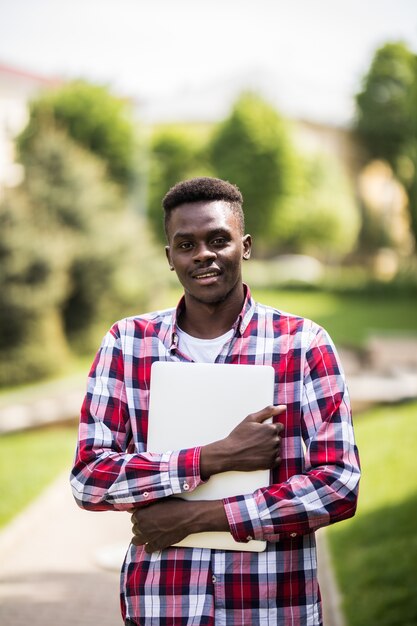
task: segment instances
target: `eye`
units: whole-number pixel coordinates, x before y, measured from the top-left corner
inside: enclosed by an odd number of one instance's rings
[[[217,237],[211,241],[212,245],[217,246],[223,246],[227,244],[227,241],[225,237]]]
[[[179,243],[177,247],[181,250],[188,250],[192,248],[192,243],[188,241],[183,242]]]

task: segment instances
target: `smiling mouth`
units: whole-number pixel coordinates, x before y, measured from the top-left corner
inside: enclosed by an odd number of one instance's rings
[[[211,272],[206,272],[201,274],[195,275],[194,278],[198,280],[210,278],[217,277],[219,276],[219,272],[213,271],[209,271]]]

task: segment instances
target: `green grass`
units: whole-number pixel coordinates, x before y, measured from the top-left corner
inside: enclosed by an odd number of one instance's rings
[[[360,490],[359,504],[356,517],[329,528],[328,535],[335,569],[344,600],[343,606],[349,626],[415,626],[417,622],[417,482],[415,466],[415,446],[417,439],[417,402],[407,404],[377,408],[357,417],[355,427],[363,474]]]
[[[4,526],[18,513],[22,510],[57,476],[67,468],[69,473],[72,460],[74,455],[77,435],[75,426],[55,426],[53,427],[2,435],[0,439],[0,527]]]
[[[312,319],[324,327],[330,334],[335,342],[340,345],[356,347],[363,347],[368,337],[374,333],[399,333],[408,333],[417,334],[417,298],[410,296],[399,296],[376,294],[371,296],[310,291],[255,290],[253,294],[256,300],[274,307]]]

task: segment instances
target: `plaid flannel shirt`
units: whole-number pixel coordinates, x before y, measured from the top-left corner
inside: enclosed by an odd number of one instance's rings
[[[279,417],[285,428],[282,434],[282,463],[271,474],[271,486],[224,500],[224,505],[232,534],[239,543],[250,537],[267,541],[267,549],[260,553],[172,547],[148,556],[142,547],[130,545],[122,568],[121,585],[122,615],[137,624],[152,626],[185,625],[229,626],[270,625],[318,625],[322,623],[320,595],[316,573],[315,530],[355,514],[360,469],[352,426],[348,393],[333,343],[325,331],[313,322],[254,302],[247,291],[244,306],[234,326],[234,334],[217,359],[218,363],[268,364],[275,368],[275,404],[287,404],[287,412]],[[177,310],[170,309],[121,320],[115,324],[105,337],[90,372],[87,392],[82,409],[77,452],[71,478],[73,493],[79,505],[88,510],[126,510],[196,488],[201,482],[199,466],[200,447],[156,454],[146,452],[150,370],[154,360],[188,360],[178,351],[176,330]]]

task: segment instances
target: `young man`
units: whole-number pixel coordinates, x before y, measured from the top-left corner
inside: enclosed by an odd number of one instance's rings
[[[164,198],[167,261],[185,290],[177,308],[125,319],[115,324],[106,336],[91,369],[88,390],[82,410],[78,451],[72,475],[73,493],[79,505],[89,510],[135,510],[132,516],[134,536],[122,569],[122,611],[126,624],[234,626],[271,625],[317,626],[322,623],[320,597],[316,574],[315,529],[355,515],[360,470],[351,421],[348,395],[334,346],[325,331],[311,321],[254,302],[242,280],[241,265],[251,254],[251,237],[244,234],[241,192],[234,186],[219,179],[201,178],[177,183]],[[151,363],[156,360],[202,361],[272,365],[275,370],[275,405],[248,416],[224,439],[206,446],[158,454],[145,453]],[[199,502],[170,497],[193,489],[214,474],[230,470],[248,471],[263,468],[271,469],[271,484],[268,488],[219,501]],[[266,539],[267,549],[261,553],[169,547],[192,532],[229,530],[237,542]]]

